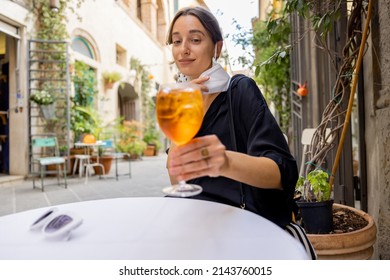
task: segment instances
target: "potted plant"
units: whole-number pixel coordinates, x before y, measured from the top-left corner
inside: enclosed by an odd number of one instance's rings
[[[110,72],[108,71],[104,71],[102,75],[104,83],[106,87],[106,88],[110,89],[113,87],[114,83],[119,81],[123,78],[122,77],[121,73],[114,71]]]
[[[328,181],[329,175],[324,171],[320,169],[315,169],[308,174],[306,178],[300,176],[296,185],[296,190],[300,198],[297,202],[300,212],[301,222],[307,233],[330,233],[333,229],[333,216],[332,211],[333,201],[331,198],[331,189]]]
[[[113,156],[108,154],[104,154],[104,147],[98,147],[98,156],[93,156],[92,159],[93,162],[97,162],[97,160],[103,165],[104,169],[104,173],[103,175],[109,174],[111,169],[112,163],[112,162],[114,158]],[[102,168],[101,168],[98,166],[94,166],[94,171],[96,175],[102,175]]]
[[[143,137],[143,141],[146,142],[147,146],[144,152],[144,156],[156,156],[161,148],[162,145],[160,139],[160,135],[154,125],[148,125],[144,133]]]
[[[143,140],[139,139],[135,139],[128,141],[126,141],[122,139],[117,144],[117,148],[120,152],[127,153],[130,155],[130,159],[137,160],[135,159],[140,159],[144,152],[147,146],[147,145]]]
[[[144,151],[143,150],[143,155],[146,156],[156,156],[157,154],[157,149],[155,144],[147,143],[147,145]]]
[[[296,221],[301,224],[308,233],[308,237],[314,248],[319,259],[369,259],[373,253],[373,246],[376,240],[376,228],[374,220],[371,216],[364,212],[355,208],[340,204],[333,203],[332,195],[332,189],[329,183],[329,175],[324,170],[316,169],[308,173],[306,177],[300,176],[296,185],[297,197],[297,203],[299,210],[299,214]]]
[[[132,159],[137,159],[141,157],[145,150],[147,145],[142,139],[142,128],[143,128],[142,124],[134,120],[132,121],[124,121],[120,122],[118,126],[117,126],[119,138],[116,144],[116,149],[121,152],[128,153]]]
[[[47,119],[51,119],[55,118],[55,101],[56,101],[55,97],[52,93],[52,92],[46,89],[41,89],[43,90],[36,91],[30,96],[30,100],[34,102],[35,104],[39,105],[43,118]]]

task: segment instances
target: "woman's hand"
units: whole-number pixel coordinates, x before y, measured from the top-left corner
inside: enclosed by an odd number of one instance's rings
[[[202,92],[207,92],[210,90],[205,86],[202,84],[210,79],[210,77],[206,76],[202,76],[204,77],[201,77],[191,80],[190,83],[199,85],[200,88]]]
[[[168,164],[168,169],[171,180],[174,183],[181,180],[188,180],[205,176],[215,177],[222,176],[256,187],[267,189],[282,189],[280,170],[276,162],[269,158],[265,157],[252,156],[241,153],[226,150],[226,148],[221,142],[216,135],[209,135],[207,136],[199,137],[192,140],[187,144],[179,146],[172,146],[169,151]]]
[[[169,174],[176,177],[177,180],[188,180],[205,176],[216,177],[220,176],[225,168],[227,168],[228,162],[226,154],[226,148],[220,141],[216,135],[209,135],[201,137],[192,140],[187,144],[175,147],[170,151],[169,155],[170,159],[168,165]]]

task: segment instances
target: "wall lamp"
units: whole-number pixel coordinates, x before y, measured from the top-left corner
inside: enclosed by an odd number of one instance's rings
[[[58,12],[60,7],[60,0],[50,0],[50,2],[49,6],[51,10],[51,11],[56,12]]]

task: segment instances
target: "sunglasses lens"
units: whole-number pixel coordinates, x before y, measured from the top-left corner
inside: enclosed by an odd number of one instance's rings
[[[33,225],[36,225],[37,224],[46,218],[54,212],[55,211],[49,211],[43,215],[34,222]]]
[[[54,207],[55,208],[52,208],[43,213],[41,216],[30,225],[30,230],[37,230],[41,228],[47,221],[51,219],[52,215],[53,217],[56,211],[57,212],[58,209]]]
[[[73,220],[70,216],[66,215],[59,215],[51,221],[46,225],[44,231],[48,233],[51,233],[59,230],[65,226],[73,221]]]

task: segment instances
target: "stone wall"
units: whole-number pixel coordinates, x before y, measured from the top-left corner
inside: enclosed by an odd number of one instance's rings
[[[390,121],[390,42],[387,35],[390,34],[390,4],[388,0],[375,1],[371,29],[370,46],[364,62],[365,90],[365,111],[367,158],[368,212],[373,216],[376,221],[378,230],[374,259],[390,259]]]

